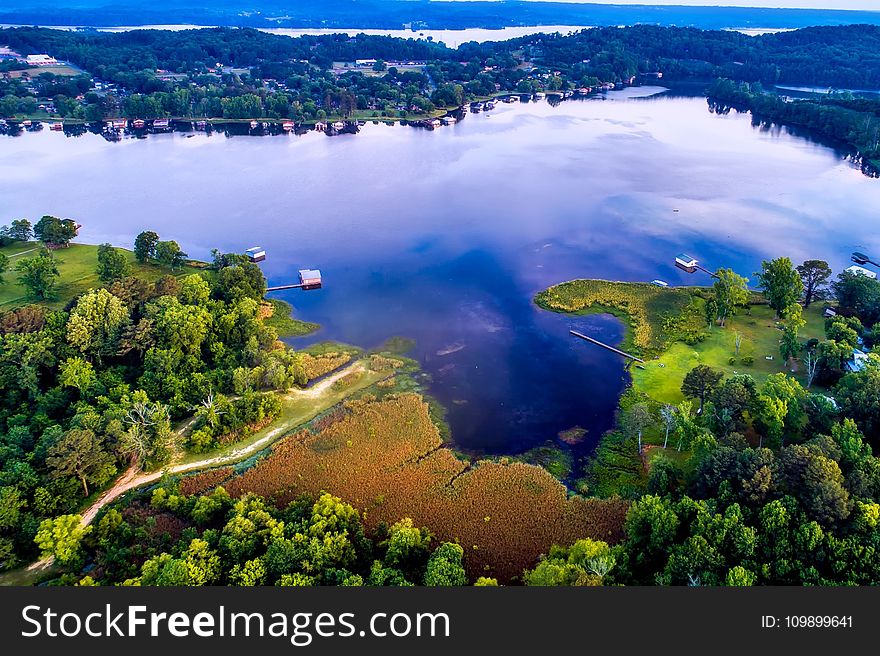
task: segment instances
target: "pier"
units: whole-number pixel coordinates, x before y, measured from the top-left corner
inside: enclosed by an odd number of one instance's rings
[[[610,351],[636,362],[644,364],[644,360],[633,355],[627,353],[593,338],[583,334],[574,330],[570,330],[571,334],[584,340],[604,348]]]

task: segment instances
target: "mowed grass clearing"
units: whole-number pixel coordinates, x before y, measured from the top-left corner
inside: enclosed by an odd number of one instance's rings
[[[55,309],[61,309],[71,300],[90,289],[104,286],[96,274],[98,246],[72,243],[69,247],[56,250],[54,254],[60,275],[58,281],[57,298],[51,301],[40,302],[40,304]],[[3,282],[0,286],[0,310],[8,310],[37,301],[29,295],[26,288],[18,282],[19,273],[15,271],[15,266],[21,259],[37,256],[44,247],[38,242],[19,242],[0,248],[0,252],[9,258],[8,270],[3,274]],[[132,251],[119,248],[127,257],[132,274],[149,281],[154,281],[166,275],[184,276],[204,270],[195,266],[187,265],[173,272],[166,267],[152,264],[142,264],[137,262]]]
[[[774,311],[767,305],[751,306],[749,315],[744,309],[727,321],[726,327],[712,327],[706,339],[693,345],[677,342],[672,345],[656,359],[647,361],[643,369],[635,368],[631,370],[634,389],[646,394],[653,399],[666,403],[678,403],[684,399],[680,388],[686,374],[695,367],[702,364],[722,371],[726,377],[739,373],[752,375],[760,385],[770,374],[785,373],[796,377],[805,386],[804,365],[799,362],[795,371],[782,360],[779,350],[779,341],[783,332],[777,327]],[[803,312],[807,324],[799,333],[800,341],[804,342],[812,338],[824,339],[824,323],[821,304],[814,304]],[[743,336],[739,357],[735,356],[735,336],[738,331]],[[752,357],[755,361],[750,365],[745,365],[742,359],[747,357]],[[728,361],[732,357],[736,357],[733,365]],[[772,360],[766,360],[767,356],[772,356]]]

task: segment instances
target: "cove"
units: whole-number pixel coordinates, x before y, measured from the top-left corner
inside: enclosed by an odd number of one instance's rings
[[[359,134],[329,138],[319,133],[260,138],[170,134],[110,143],[90,133],[72,139],[48,130],[0,140],[0,209],[4,220],[52,213],[82,222],[81,241],[131,246],[135,234],[147,228],[176,241],[193,257],[208,258],[212,248],[237,252],[258,244],[268,251],[263,267],[271,285],[294,282],[298,268],[321,268],[325,281],[321,291],[278,293],[295,306],[298,317],[321,324],[322,330],[303,341],[336,340],[372,348],[397,335],[415,340],[411,353],[429,376],[428,391],[446,407],[455,447],[476,454],[518,453],[556,438],[559,432],[579,425],[590,432],[577,451],[587,453],[610,424],[627,376],[618,357],[569,336],[570,327],[612,344],[624,335],[620,321],[608,316],[569,317],[542,311],[531,302],[535,293],[555,283],[582,277],[648,281],[658,277],[672,284],[709,284],[709,277],[690,276],[673,267],[674,254],[685,251],[710,268],[728,266],[749,277],[766,257],[825,258],[839,272],[853,250],[880,252],[880,183],[862,175],[842,152],[779,128],[754,128],[748,115],[710,113],[705,99],[634,89],[585,100],[504,105],[431,132],[405,126],[365,125]]]

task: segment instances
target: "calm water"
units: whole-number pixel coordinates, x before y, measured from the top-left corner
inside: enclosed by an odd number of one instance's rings
[[[263,32],[293,37],[311,35],[315,36],[342,33],[352,36],[361,33],[372,35],[419,39],[430,39],[436,42],[444,42],[448,47],[455,48],[462,44],[473,41],[479,42],[498,41],[541,33],[550,34],[557,32],[564,34],[589,28],[586,26],[542,25],[540,26],[526,26],[506,27],[497,29],[469,28],[456,30],[452,29],[427,29],[414,31],[409,29],[370,29],[348,28],[258,28]],[[149,29],[175,31],[194,29],[206,29],[212,26],[178,24],[150,25],[86,28],[104,32],[122,32]],[[42,26],[48,28],[66,30],[85,29],[80,26]],[[2,24],[0,27],[20,27],[20,25]]]
[[[371,348],[396,335],[415,339],[413,353],[431,376],[430,391],[446,405],[457,445],[476,452],[517,452],[554,438],[559,431],[578,425],[590,429],[590,445],[608,426],[626,375],[618,358],[567,335],[572,326],[609,342],[621,339],[621,325],[609,317],[569,318],[535,309],[532,295],[548,285],[580,276],[696,283],[708,280],[680,272],[672,265],[675,253],[686,250],[710,267],[729,266],[749,276],[766,257],[823,258],[840,270],[853,249],[880,253],[880,181],[863,176],[839,152],[780,130],[755,129],[747,116],[710,114],[704,99],[663,96],[632,98],[645,89],[609,94],[609,99],[506,105],[432,132],[403,126],[366,125],[358,136],[247,137],[163,135],[111,144],[92,134],[72,139],[50,131],[0,139],[0,216],[2,220],[48,213],[79,219],[83,241],[130,245],[135,234],[148,227],[179,241],[192,257],[207,257],[214,246],[230,252],[261,244],[269,253],[263,268],[272,284],[291,282],[298,268],[320,267],[326,284],[321,291],[282,293],[301,317],[323,325],[316,339],[335,339]]]

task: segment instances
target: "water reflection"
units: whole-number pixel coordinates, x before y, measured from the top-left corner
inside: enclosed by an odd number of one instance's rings
[[[663,95],[634,99],[641,89],[592,100],[504,104],[432,131],[367,124],[355,135],[290,134],[268,138],[215,138],[198,131],[108,143],[92,133],[70,140],[48,130],[0,141],[0,209],[6,219],[50,213],[78,219],[84,240],[130,245],[136,232],[149,228],[178,241],[191,256],[207,257],[212,247],[239,251],[259,243],[269,251],[263,266],[272,284],[292,282],[298,268],[321,268],[325,287],[317,292],[282,292],[302,316],[324,326],[315,339],[335,339],[370,347],[398,334],[415,339],[414,354],[431,378],[429,389],[445,404],[456,444],[476,452],[516,452],[539,444],[576,425],[589,429],[586,450],[609,425],[626,376],[619,358],[568,336],[570,326],[611,343],[622,336],[620,323],[608,317],[569,318],[536,310],[530,298],[545,286],[578,276],[647,281],[658,277],[675,284],[710,281],[673,268],[673,255],[684,250],[710,267],[729,266],[746,276],[758,269],[762,258],[784,254],[796,259],[823,258],[840,270],[853,250],[880,251],[880,185],[860,173],[842,152],[786,132],[755,127],[747,115],[710,113],[705,99]]]

